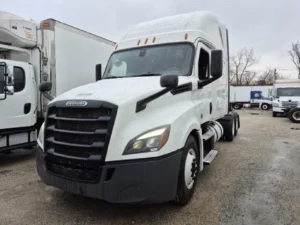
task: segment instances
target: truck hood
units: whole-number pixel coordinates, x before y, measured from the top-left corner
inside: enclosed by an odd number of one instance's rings
[[[279,99],[275,99],[275,101],[278,100],[283,101],[287,101],[291,100],[292,101],[296,101],[300,102],[300,96],[288,96],[286,97],[280,97]]]
[[[123,104],[127,102],[137,101],[163,89],[160,85],[160,77],[132,77],[130,78],[124,78],[106,79],[93,83],[81,86],[68,91],[56,97],[52,102],[63,100],[84,100],[100,100],[109,102],[118,105]],[[179,84],[187,83],[191,80],[187,77],[179,77]]]
[[[267,100],[271,101],[273,99],[268,97],[263,97],[262,100]]]

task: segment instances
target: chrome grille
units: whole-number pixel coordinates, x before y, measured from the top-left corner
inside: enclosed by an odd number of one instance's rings
[[[282,107],[289,108],[293,108],[297,107],[298,103],[297,101],[282,101]]]
[[[111,104],[95,101],[86,101],[88,102],[87,106],[81,107],[70,107],[66,106],[65,102],[57,102],[49,106],[48,109],[45,125],[45,141],[46,163],[49,170],[54,173],[72,178],[77,174],[77,179],[82,180],[94,180],[100,174],[99,169],[104,162],[113,126],[117,111],[117,107]],[[94,166],[98,164],[99,168]]]

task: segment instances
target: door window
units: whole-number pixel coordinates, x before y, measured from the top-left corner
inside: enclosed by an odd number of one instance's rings
[[[21,92],[25,87],[25,74],[24,70],[20,67],[14,67],[13,71],[14,77],[14,90],[15,94],[17,92]]]
[[[200,55],[198,65],[198,72],[199,80],[205,80],[209,78],[210,77],[209,64],[209,53],[202,48],[200,51]]]

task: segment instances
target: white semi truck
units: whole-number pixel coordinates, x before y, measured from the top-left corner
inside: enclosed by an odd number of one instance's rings
[[[214,144],[222,138],[232,142],[238,131],[240,124],[239,115],[229,110],[229,56],[227,28],[213,15],[208,12],[196,12],[172,16],[138,24],[130,29],[118,44],[116,49],[110,57],[103,75],[100,66],[96,66],[97,75],[101,80],[69,91],[57,97],[48,104],[46,119],[39,132],[38,147],[36,157],[38,175],[47,184],[66,191],[115,203],[155,203],[173,201],[183,205],[187,204],[193,195],[197,181],[197,174],[203,170],[205,164],[210,164],[217,154]],[[47,82],[40,86],[40,91],[46,92],[51,90],[51,83]]]
[[[273,89],[273,95],[274,99],[272,105],[273,103],[273,117],[275,117],[279,114],[283,114],[288,115],[289,119],[293,122],[298,123],[300,122],[300,114],[299,110],[300,106],[300,80],[298,79],[289,79],[285,80],[277,80],[274,82]]]
[[[260,108],[263,110],[268,110],[273,107],[272,106],[272,86],[269,85],[265,86],[231,86],[231,92],[234,92],[231,103],[233,108],[236,109],[240,109],[244,107],[245,106]]]
[[[47,19],[42,21],[38,24],[32,21],[26,20],[10,13],[0,11],[0,153],[5,152],[19,148],[29,148],[36,145],[37,135],[36,129],[41,125],[49,99],[42,96],[38,89],[39,83],[52,81],[52,88],[50,93],[45,93],[46,96],[57,96],[73,88],[96,81],[94,68],[96,64],[101,63],[104,67],[110,55],[113,52],[115,43],[98,36],[86,32],[53,19]]]

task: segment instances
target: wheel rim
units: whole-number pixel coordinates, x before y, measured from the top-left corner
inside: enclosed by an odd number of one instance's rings
[[[194,184],[194,179],[196,176],[197,169],[196,166],[196,154],[194,149],[190,149],[187,154],[187,155],[185,163],[185,184],[188,189],[192,189],[192,188]]]
[[[294,120],[299,121],[300,121],[300,111],[295,111],[297,112],[294,112],[292,116]]]
[[[266,105],[262,105],[262,109],[265,110],[269,109],[268,108],[268,106]]]
[[[234,105],[234,109],[239,109],[239,105]]]

